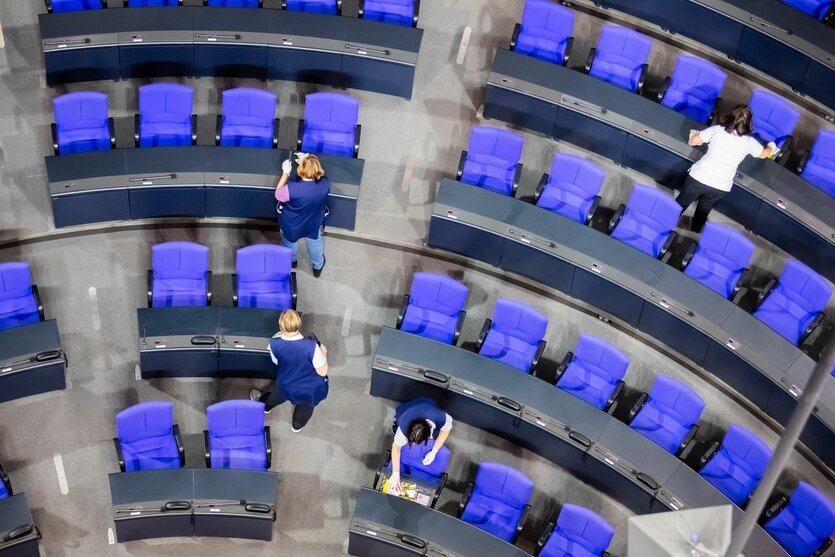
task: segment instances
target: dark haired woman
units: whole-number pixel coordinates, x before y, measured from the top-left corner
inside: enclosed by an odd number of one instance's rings
[[[400,458],[401,448],[405,445],[422,444],[434,439],[432,448],[424,457],[423,464],[428,465],[433,462],[438,452],[445,442],[452,427],[453,419],[429,398],[419,398],[408,402],[400,404],[396,410],[392,428],[395,435],[391,453],[392,473],[389,490],[390,493],[399,494],[402,488],[400,484]]]
[[[707,153],[689,169],[688,174],[676,201],[686,210],[693,201],[698,202],[692,221],[691,229],[696,232],[701,231],[714,204],[727,194],[732,188],[737,168],[747,155],[763,159],[777,152],[777,146],[771,142],[765,148],[751,135],[753,131],[753,116],[750,107],[740,105],[732,109],[720,119],[720,124],[695,133],[691,133],[688,145],[695,146],[709,143]]]

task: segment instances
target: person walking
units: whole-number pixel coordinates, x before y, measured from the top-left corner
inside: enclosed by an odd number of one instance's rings
[[[695,200],[697,204],[690,228],[695,232],[701,231],[713,206],[731,190],[739,164],[748,156],[764,159],[779,151],[773,141],[763,148],[759,141],[751,135],[754,128],[752,111],[748,106],[739,105],[724,114],[720,120],[720,125],[713,126],[699,132],[692,132],[688,142],[690,146],[708,145],[707,153],[690,168],[676,201],[685,211]]]
[[[292,310],[286,310],[281,313],[278,321],[280,330],[270,341],[269,348],[272,359],[277,366],[277,376],[274,391],[264,392],[254,388],[250,390],[250,399],[265,403],[265,413],[269,414],[274,408],[288,401],[293,405],[292,430],[296,434],[308,423],[317,405],[327,397],[329,390],[327,348],[314,338],[304,338],[300,332],[302,322],[298,313]]]
[[[292,164],[289,159],[282,162],[282,175],[276,187],[275,197],[278,202],[279,224],[282,237],[282,245],[292,249],[293,253],[292,266],[297,267],[298,245],[299,239],[306,239],[307,247],[311,262],[314,276],[319,277],[326,262],[322,237],[322,228],[326,210],[326,200],[330,191],[330,182],[317,156],[312,154],[298,153],[296,158],[297,166],[297,179],[291,180]]]

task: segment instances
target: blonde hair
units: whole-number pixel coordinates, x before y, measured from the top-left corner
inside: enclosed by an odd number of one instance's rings
[[[297,169],[297,175],[301,178],[307,180],[319,180],[325,173],[325,172],[317,156],[312,154],[310,154],[300,162]]]
[[[301,327],[301,319],[298,313],[293,310],[286,310],[281,313],[278,323],[280,329],[283,334],[292,335],[298,333]]]

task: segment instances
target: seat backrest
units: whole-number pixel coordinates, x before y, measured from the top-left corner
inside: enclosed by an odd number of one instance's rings
[[[290,275],[292,262],[292,250],[286,247],[269,244],[258,244],[238,249],[236,256],[236,271],[239,282],[244,282],[268,280],[280,280]]]
[[[57,13],[95,9],[103,9],[103,0],[51,0],[53,13]]]
[[[81,129],[102,128],[107,127],[108,109],[108,98],[106,94],[97,92],[90,92],[86,91],[66,94],[58,97],[53,100],[54,115],[57,129],[59,133],[63,131],[72,131]]]
[[[571,35],[573,27],[575,16],[573,11],[559,4],[546,0],[526,0],[521,23],[523,32],[530,32],[530,30],[538,30],[552,36],[558,42],[564,40]]]
[[[755,250],[755,245],[741,233],[727,226],[715,223],[706,223],[699,239],[699,250],[705,257],[710,258],[715,254],[729,260],[736,266],[733,270],[737,270],[748,266]]]
[[[754,134],[766,141],[781,141],[784,137],[792,134],[801,114],[786,100],[771,92],[762,90],[754,90],[748,104],[753,114]]]
[[[581,546],[593,555],[600,555],[608,548],[615,533],[614,528],[605,520],[597,514],[590,510],[580,506],[571,504],[564,504],[558,517],[555,530],[553,535],[559,535]]]
[[[139,87],[139,107],[142,122],[173,122],[182,123],[189,122],[193,111],[193,88],[178,84],[158,83]]]
[[[534,344],[544,339],[548,323],[548,318],[537,310],[523,303],[514,300],[498,298],[496,302],[492,318],[492,327],[500,332],[520,339],[530,344]]]
[[[32,294],[31,281],[30,264],[23,262],[10,262],[0,264],[0,300],[13,299],[24,297]]]
[[[468,155],[482,154],[496,157],[508,162],[508,166],[517,164],[520,160],[525,140],[519,135],[509,131],[491,127],[481,126],[472,129],[468,147]]]
[[[122,411],[116,415],[116,425],[117,435],[120,441],[127,444],[150,437],[158,437],[173,434],[173,406],[171,402],[156,401],[137,404]]]
[[[461,283],[451,278],[432,273],[416,272],[414,276],[410,292],[410,302],[418,307],[442,313],[449,316],[456,316],[463,310],[468,293],[468,287]]]
[[[814,159],[822,159],[827,161],[831,161],[831,164],[835,165],[835,131],[824,130],[820,130],[816,140],[811,150],[811,154]]]
[[[208,6],[221,7],[232,7],[255,8],[259,8],[259,0],[208,0]]]
[[[835,532],[835,507],[824,494],[806,482],[800,481],[792,495],[787,506],[782,512],[788,512],[804,523],[807,528],[816,535],[821,543]]]
[[[652,43],[650,39],[637,31],[614,25],[603,25],[597,45],[597,56],[604,60],[618,63],[626,59],[636,66],[646,63],[648,58]]]
[[[575,349],[574,356],[586,367],[592,366],[605,376],[609,377],[611,382],[621,380],[624,376],[630,361],[627,356],[611,343],[595,336],[582,334]]]
[[[348,132],[352,132],[358,121],[359,100],[344,94],[324,92],[308,94],[305,99],[305,109],[304,113],[305,125],[313,129],[321,129]]]
[[[434,460],[430,465],[424,465],[422,461],[425,457],[433,448],[435,442],[425,442],[421,444],[416,443],[404,445],[401,449],[400,461],[402,466],[418,469],[433,476],[438,477],[446,471],[451,453],[448,447],[444,446],[438,451]]]
[[[642,215],[651,222],[644,222],[660,233],[670,232],[676,225],[679,219],[682,209],[672,196],[655,188],[640,184],[634,184],[630,196],[627,202],[627,212],[635,212]]]
[[[779,288],[789,295],[794,302],[799,304],[811,313],[819,311],[825,308],[832,293],[832,288],[820,275],[805,265],[795,260],[788,260],[786,266],[779,279]]]
[[[528,477],[513,468],[497,463],[480,463],[474,484],[474,492],[490,498],[498,500],[514,508],[519,509],[523,508],[529,501],[533,490],[534,484]]]
[[[554,155],[550,170],[551,182],[558,186],[562,183],[568,183],[586,192],[588,199],[599,193],[606,173],[592,162],[582,157],[565,153],[558,153]]]
[[[649,395],[647,405],[652,405],[665,414],[676,419],[683,427],[690,427],[698,422],[704,407],[704,401],[688,386],[670,377],[658,375]]]
[[[183,278],[200,279],[204,277],[208,269],[208,247],[189,242],[169,242],[152,246],[153,277],[158,279]]]
[[[222,110],[223,116],[227,121],[232,122],[239,118],[252,118],[263,119],[271,124],[276,114],[277,96],[273,93],[259,89],[242,87],[222,91]]]
[[[722,442],[719,450],[736,466],[741,466],[757,482],[761,479],[772,456],[772,452],[765,442],[751,432],[735,424],[731,424]]]
[[[707,101],[714,101],[721,93],[728,75],[716,66],[707,61],[694,56],[682,54],[678,57],[671,79],[670,87],[677,90],[696,96]]]
[[[252,435],[263,435],[264,429],[264,403],[248,400],[228,400],[207,407],[207,421],[210,438],[219,439],[231,436]]]

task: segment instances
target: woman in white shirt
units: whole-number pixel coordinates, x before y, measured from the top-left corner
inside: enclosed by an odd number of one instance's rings
[[[777,151],[776,144],[770,143],[765,149],[751,134],[754,128],[752,110],[744,105],[739,105],[728,112],[720,120],[720,124],[690,135],[689,145],[694,146],[708,144],[707,153],[689,169],[686,179],[676,200],[685,210],[696,200],[698,203],[692,220],[691,229],[696,232],[701,231],[714,204],[727,194],[732,188],[737,169],[746,156],[751,156],[764,159]]]

